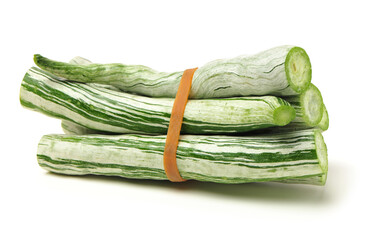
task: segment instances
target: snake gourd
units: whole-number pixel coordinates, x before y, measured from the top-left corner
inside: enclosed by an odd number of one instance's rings
[[[180,174],[185,179],[223,183],[238,183],[272,181],[281,181],[321,185],[325,183],[328,166],[327,157],[327,150],[320,130],[314,129],[303,130],[266,135],[244,136],[227,136],[181,135],[177,152],[177,163]],[[163,154],[166,135],[155,136],[127,134],[121,135],[46,135],[42,137],[38,146],[37,157],[39,165],[46,170],[62,174],[77,175],[93,174],[97,175],[118,176],[129,178],[167,180],[163,166]]]
[[[210,62],[198,68],[193,77],[192,85],[189,97],[198,99],[205,98],[216,98],[242,96],[261,95],[289,96],[298,95],[306,90],[311,80],[312,70],[310,61],[306,51],[299,47],[289,46],[281,46],[258,53],[254,55],[244,55],[228,59],[221,59]],[[184,71],[168,72],[160,72],[145,66],[139,65],[126,65],[117,63],[111,64],[99,64],[95,63],[84,65],[55,61],[36,54],[34,57],[34,61],[38,67],[55,75],[61,77],[74,81],[86,83],[97,83],[111,85],[116,87],[124,91],[152,97],[175,97],[180,79]]]

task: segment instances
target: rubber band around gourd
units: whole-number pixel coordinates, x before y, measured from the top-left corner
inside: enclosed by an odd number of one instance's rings
[[[194,73],[197,69],[197,68],[185,70],[181,78],[177,93],[174,101],[168,129],[164,152],[164,156],[163,160],[165,173],[168,179],[173,182],[182,182],[187,180],[182,178],[179,172],[177,165],[176,154],[179,141],[180,134],[184,113],[185,109],[188,99]]]

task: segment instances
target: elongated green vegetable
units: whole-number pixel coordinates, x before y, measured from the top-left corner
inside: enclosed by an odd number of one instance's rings
[[[296,111],[296,117],[291,123],[284,126],[271,128],[262,131],[269,132],[284,132],[298,130],[308,129],[316,127],[324,131],[328,130],[329,124],[329,119],[327,110],[324,104],[320,93],[318,89],[312,83],[309,88],[303,93],[297,97],[290,97],[286,98],[295,109]],[[71,123],[65,123],[62,125],[63,129],[70,128],[74,128],[76,132],[70,132],[70,134],[90,134],[99,133],[99,132],[79,126],[77,126],[70,122]],[[106,87],[104,86],[96,86],[99,87]],[[320,121],[317,119],[321,119]]]
[[[69,121],[63,120],[61,125],[65,133],[71,135],[76,135],[97,134],[109,134],[107,133],[101,133],[98,131],[92,130],[81,126]],[[326,181],[327,174],[322,175],[307,177],[292,178],[283,180],[278,180],[278,182],[287,183],[309,184],[316,185],[324,185]],[[294,129],[288,129],[287,133],[288,131],[294,131]],[[286,131],[282,131],[283,133]]]
[[[63,81],[46,72],[36,68],[32,68],[26,73],[21,86],[20,99],[23,106],[50,116],[71,121],[94,130],[117,133],[142,133],[165,134],[167,130],[171,111],[174,99],[162,98],[157,99],[134,95],[85,84]],[[185,109],[182,132],[197,134],[205,133],[210,134],[244,132],[276,125],[280,126],[288,124],[295,116],[295,111],[288,103],[280,98],[271,96],[261,97],[243,97],[239,98],[190,100]]]
[[[325,183],[328,165],[327,160],[327,151],[320,130],[310,129],[285,133],[245,137],[227,136],[213,136],[181,135],[177,153],[177,163],[181,176],[185,179],[191,179],[223,183],[238,183],[268,181],[279,181],[298,182],[321,185]],[[166,136],[152,136],[127,134],[125,135],[46,135],[40,141],[37,154],[39,165],[49,171],[65,174],[77,175],[92,174],[144,179],[156,179],[163,180],[167,179],[163,167],[163,153]]]
[[[277,127],[264,130],[265,131],[278,132],[282,132],[298,130],[307,129],[317,127],[324,131],[328,130],[329,122],[329,117],[319,90],[312,84],[310,84],[310,87],[303,93],[299,96],[296,96],[284,98],[296,109],[296,118],[289,124],[285,126]],[[89,132],[91,134],[98,133],[91,129],[86,129],[81,126],[75,126],[71,123],[64,123],[62,127],[65,128],[73,128],[77,130],[72,134],[85,134]],[[99,87],[106,87],[104,86],[96,86]]]
[[[193,82],[190,94],[190,98],[211,98],[258,95],[269,95],[284,96],[297,95],[306,90],[311,80],[311,65],[307,54],[302,48],[290,46],[281,46],[250,56],[241,56],[234,58],[213,61],[202,66],[196,71],[193,78]],[[60,77],[80,82],[89,83],[101,83],[111,85],[119,88],[125,91],[153,97],[175,97],[181,76],[183,72],[181,71],[171,73],[159,72],[148,67],[140,65],[106,64],[99,64],[79,65],[71,63],[66,63],[54,61],[36,54],[34,60],[37,66]]]

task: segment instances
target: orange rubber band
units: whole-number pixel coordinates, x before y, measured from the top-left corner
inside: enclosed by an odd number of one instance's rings
[[[174,102],[170,119],[165,146],[164,153],[164,166],[165,172],[169,180],[173,182],[182,182],[186,180],[181,177],[177,166],[176,155],[183,118],[184,113],[185,109],[187,103],[190,90],[194,73],[197,69],[197,68],[185,70],[182,76]]]

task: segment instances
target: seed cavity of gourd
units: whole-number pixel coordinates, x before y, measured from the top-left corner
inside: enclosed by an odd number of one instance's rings
[[[296,67],[295,63],[292,64],[293,68],[293,71],[296,72]]]

